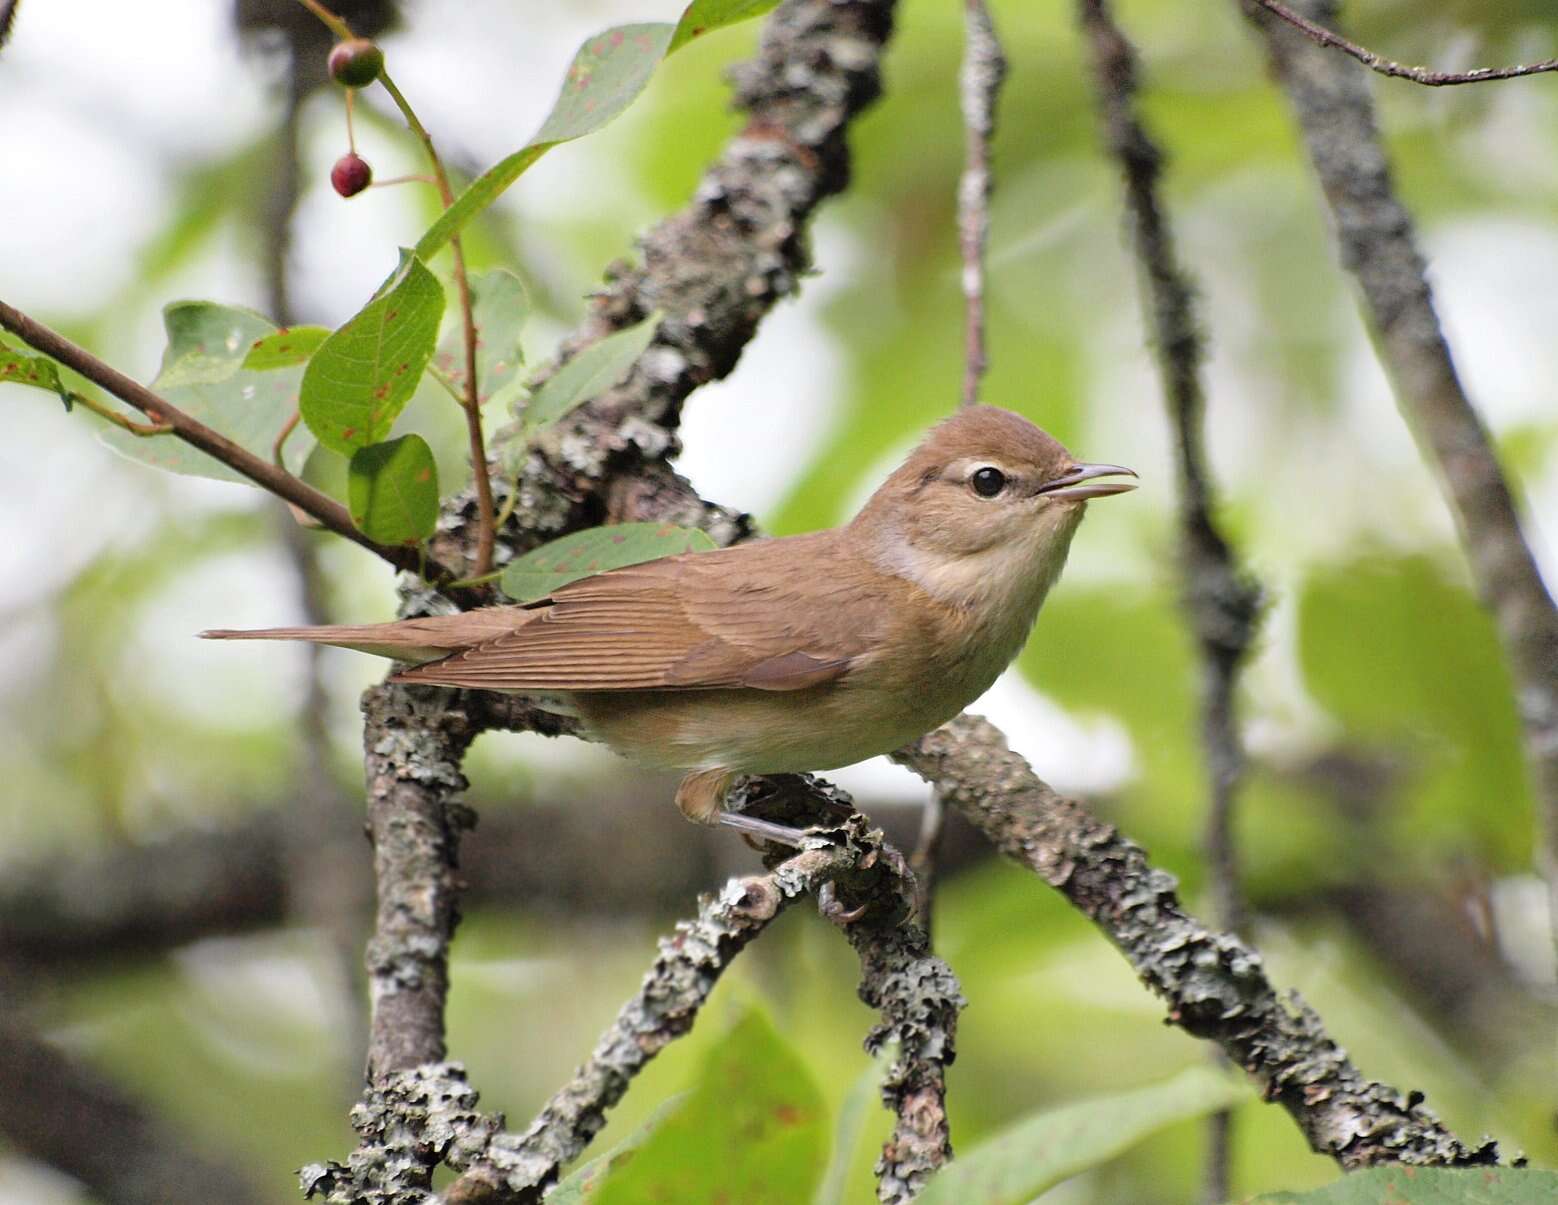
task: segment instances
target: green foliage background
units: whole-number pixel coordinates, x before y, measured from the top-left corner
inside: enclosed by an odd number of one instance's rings
[[[1232,3],[1136,0],[1117,6],[1145,55],[1148,113],[1171,158],[1167,189],[1186,260],[1201,282],[1212,355],[1209,422],[1230,525],[1273,601],[1243,699],[1255,762],[1238,828],[1271,975],[1299,989],[1368,1074],[1417,1090],[1468,1140],[1489,1131],[1542,1166],[1558,1166],[1553,1028],[1495,1015],[1479,1031],[1451,1026],[1356,935],[1330,893],[1361,882],[1448,897],[1470,884],[1528,901],[1532,819],[1509,684],[1488,620],[1469,591],[1449,520],[1376,372],[1288,120]],[[1162,409],[1144,347],[1112,168],[1099,154],[1089,90],[1068,5],[996,5],[1013,71],[1001,107],[992,259],[989,400],[1029,415],[1083,455],[1138,467],[1140,494],[1095,508],[1019,671],[1087,731],[1115,733],[1131,752],[1099,806],[1198,895],[1204,777],[1196,742],[1197,668],[1176,608],[1172,487]],[[35,646],[0,678],[0,750],[14,802],[0,809],[0,869],[224,823],[287,799],[297,771],[298,662],[186,647],[196,627],[273,619],[287,596],[272,515],[226,486],[197,490],[106,461],[101,480],[72,483],[72,492],[108,488],[117,512],[72,533],[9,624]],[[954,406],[962,360],[953,201],[962,152],[956,97],[959,5],[905,0],[886,68],[886,100],[856,125],[854,186],[828,209],[815,238],[821,275],[797,304],[805,325],[758,336],[797,339],[784,380],[811,426],[781,499],[756,517],[778,534],[838,523],[914,435]],[[348,1150],[353,999],[319,933],[299,927],[106,964],[33,986],[52,1034],[163,1108],[192,1134],[237,1152],[278,1201],[294,1200],[287,1168]],[[1087,925],[1029,875],[988,862],[947,880],[938,903],[938,944],[969,996],[949,1098],[959,1152],[1033,1111],[1159,1081],[1204,1059]],[[517,271],[535,308],[522,340],[530,364],[582,313],[582,296],[640,228],[681,204],[735,126],[720,74],[757,36],[748,24],[685,45],[616,125],[550,155],[466,240],[475,265]],[[475,911],[456,947],[450,1034],[489,1104],[523,1120],[564,1080],[640,977],[668,917],[633,915],[611,921]],[[1554,255],[1558,97],[1547,78],[1437,94],[1391,84],[1377,89],[1402,189],[1435,253],[1484,244]],[[625,1139],[670,1094],[694,1086],[724,1031],[760,1006],[831,1120],[867,1065],[853,956],[829,927],[797,911],[742,958],[697,1028],[638,1080],[596,1150]],[[207,287],[232,241],[254,257],[252,192],[270,166],[263,139],[169,169],[173,198],[142,243],[134,283],[64,318],[72,336],[130,367],[152,361],[151,316],[189,281]],[[1402,61],[1512,61],[1554,54],[1558,20],[1541,0],[1421,5],[1375,0],[1350,6],[1354,32]],[[1203,1139],[1188,1120],[1045,1196],[1045,1202],[1169,1205],[1194,1197]],[[582,810],[621,762],[489,737],[472,754],[473,797],[494,808],[572,792]],[[1531,488],[1534,535],[1557,541],[1558,412],[1500,398],[1509,377],[1462,356],[1509,465]],[[1237,1109],[1234,1184],[1242,1194],[1317,1186],[1335,1177],[1280,1112],[1251,1101]],[[1494,283],[1456,298],[1461,270],[1438,275],[1455,335],[1472,343],[1509,324],[1531,380],[1553,379],[1558,340],[1534,346]],[[752,351],[730,385],[690,403],[688,444],[761,460],[767,450],[741,444]],[[393,606],[388,571],[338,542],[322,552],[337,617],[382,618]],[[335,769],[347,795],[358,790],[354,694],[376,671],[343,655],[326,663]],[[39,414],[43,396],[4,389],[0,406],[32,412],[17,436],[37,455],[88,436],[89,415]],[[597,180],[589,207],[547,209],[526,197],[565,169]],[[848,1165],[846,1201],[869,1200],[870,1165],[887,1120],[873,1110]],[[1384,766],[1359,806],[1325,766]],[[307,109],[310,142],[335,145],[338,99]],[[414,243],[433,211],[407,195],[396,242]],[[392,64],[441,32],[426,20],[386,49]],[[1513,932],[1516,966],[1540,978],[1541,941]],[[513,28],[515,69],[560,76],[564,63],[534,60]],[[446,485],[459,465],[454,441],[427,435]],[[682,825],[668,801],[645,809],[644,825]],[[538,124],[540,111],[513,114],[514,147]],[[400,153],[387,124],[371,134],[385,161]],[[350,219],[309,200],[300,222]],[[6,298],[27,308],[27,279],[8,279]],[[330,156],[306,153],[316,194]],[[581,35],[607,22],[580,8]],[[363,279],[391,266],[391,241]],[[334,327],[349,311],[304,314]]]

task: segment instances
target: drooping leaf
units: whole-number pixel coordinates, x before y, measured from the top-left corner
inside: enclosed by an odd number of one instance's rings
[[[559,1182],[546,1198],[548,1205],[584,1205],[595,1200],[608,1175],[627,1162],[661,1124],[683,1106],[687,1098],[687,1093],[678,1093],[659,1104],[648,1119],[624,1140],[605,1153],[583,1164]]]
[[[271,460],[276,439],[297,408],[302,368],[298,366],[262,373],[242,367],[252,343],[276,331],[271,321],[248,309],[207,302],[175,302],[163,311],[168,344],[151,389],[171,404],[265,460]],[[129,458],[173,472],[230,481],[248,480],[184,442],[171,438],[145,439],[109,426],[99,434],[104,443]],[[315,442],[306,431],[295,431],[284,445],[283,460],[289,471],[298,472]]]
[[[417,386],[435,348],[445,295],[439,282],[414,254],[403,252],[400,265],[365,307],[321,344],[308,363],[302,379],[301,402],[302,417],[322,445],[346,455],[383,439]]]
[[[479,403],[484,405],[520,380],[519,370],[524,365],[519,336],[531,309],[523,282],[513,273],[504,269],[494,269],[471,279],[473,320],[477,330],[476,361]],[[455,314],[434,356],[434,363],[460,393],[464,391],[466,362],[463,324]]]
[[[644,1202],[675,1202],[679,1205],[794,1205],[809,1199],[821,1174],[826,1145],[825,1110],[821,1094],[804,1062],[760,1012],[750,1012],[712,1052],[685,1103],[653,1133],[628,1162],[610,1173],[596,1198],[597,1205],[640,1205]]]
[[[884,1045],[851,1086],[841,1105],[834,1129],[832,1149],[826,1170],[813,1198],[812,1205],[848,1205],[846,1194],[851,1166],[869,1115],[878,1104],[883,1081],[888,1068],[897,1055],[898,1042],[890,1041]]]
[[[331,333],[327,327],[306,325],[280,328],[252,344],[242,364],[243,368],[255,371],[267,371],[305,363]]]
[[[0,338],[0,384],[12,384],[25,385],[53,392],[69,407],[69,393],[60,376],[58,365],[50,357],[11,346],[5,339]]]
[[[652,315],[642,322],[614,333],[587,347],[565,364],[541,386],[525,405],[521,422],[522,441],[620,382],[651,341],[658,325],[658,315]]]
[[[1282,1192],[1256,1197],[1250,1205],[1545,1205],[1558,1200],[1558,1172],[1534,1169],[1502,1167],[1459,1169],[1395,1166],[1354,1172],[1323,1188],[1303,1193]]]
[[[436,467],[430,447],[418,436],[413,434],[358,449],[351,458],[348,474],[348,506],[354,523],[367,537],[384,544],[416,543],[433,534],[438,512],[438,488]]]
[[[657,523],[627,523],[587,529],[552,541],[512,561],[503,572],[502,590],[515,601],[526,602],[545,597],[567,583],[601,572],[682,553],[704,551],[715,548],[714,541],[702,530]]]
[[[474,180],[416,244],[416,254],[425,260],[440,250],[470,219],[489,205],[551,147],[598,130],[624,111],[644,89],[657,66],[667,55],[700,35],[766,13],[778,0],[694,0],[676,25],[665,23],[630,24],[612,28],[587,40],[577,51],[554,106],[531,141]]]
[[[1226,1075],[1198,1066],[1150,1087],[1047,1110],[1016,1123],[937,1172],[917,1200],[918,1205],[1022,1205],[1067,1178],[1107,1162],[1160,1128],[1229,1107],[1250,1096],[1247,1088]]]

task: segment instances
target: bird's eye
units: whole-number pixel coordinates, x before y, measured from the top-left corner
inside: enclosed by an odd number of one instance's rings
[[[998,495],[1007,485],[1007,476],[995,467],[985,466],[975,471],[970,478],[971,485],[976,494],[984,498],[992,498]]]

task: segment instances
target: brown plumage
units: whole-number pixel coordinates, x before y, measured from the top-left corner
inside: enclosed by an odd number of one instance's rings
[[[340,645],[416,663],[392,680],[524,693],[580,718],[589,733],[639,762],[687,771],[677,802],[694,820],[717,820],[727,783],[736,774],[826,770],[892,750],[946,721],[986,690],[1020,649],[1046,593],[1058,575],[1086,500],[1132,488],[1125,483],[1083,483],[1130,470],[1077,463],[1061,445],[1022,417],[990,407],[971,407],[939,424],[848,524],[832,530],[656,560],[572,582],[535,604],[373,625],[206,632],[213,639],[295,639]]]

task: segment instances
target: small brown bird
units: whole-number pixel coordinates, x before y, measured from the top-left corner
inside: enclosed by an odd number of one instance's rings
[[[548,709],[579,717],[585,732],[639,763],[686,772],[675,799],[689,820],[723,823],[770,838],[795,837],[793,831],[721,810],[726,790],[737,775],[828,770],[892,751],[952,718],[989,688],[1023,646],[1046,594],[1058,576],[1088,500],[1133,489],[1132,483],[1094,480],[1134,472],[1116,465],[1078,463],[1062,445],[1026,419],[999,408],[965,407],[935,427],[848,524],[830,530],[663,558],[572,582],[535,603],[373,625],[207,631],[206,638],[302,640],[337,645],[413,663],[391,681],[524,693]]]

